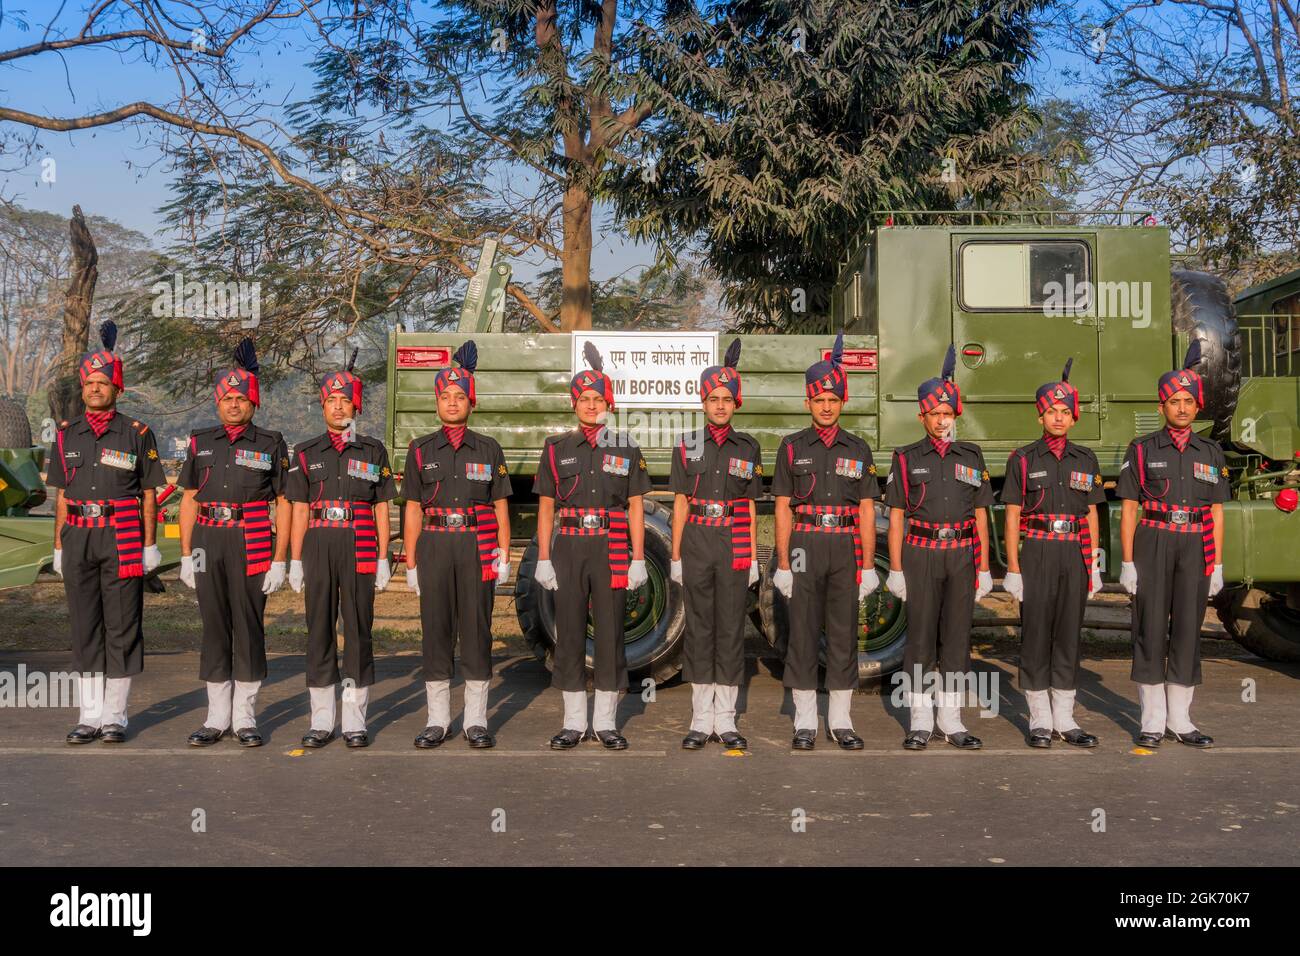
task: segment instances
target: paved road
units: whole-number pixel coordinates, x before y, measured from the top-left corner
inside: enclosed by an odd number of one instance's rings
[[[424,724],[424,697],[415,656],[381,658],[371,706],[372,747],[350,752],[338,741],[321,751],[297,750],[307,713],[301,656],[276,656],[259,705],[268,746],[248,752],[229,742],[201,751],[184,744],[205,713],[195,653],[152,654],[134,689],[130,740],[123,746],[67,747],[61,739],[75,719],[69,710],[0,707],[0,864],[528,864],[533,863],[714,864],[1251,865],[1295,864],[1300,853],[1300,749],[1286,734],[1300,712],[1300,669],[1247,660],[1208,661],[1193,714],[1219,745],[1201,753],[1169,742],[1155,755],[1134,752],[1137,706],[1125,661],[1085,661],[1078,717],[1103,739],[1098,751],[1031,751],[1023,744],[1024,710],[1012,660],[982,660],[979,671],[1000,680],[999,717],[966,720],[987,746],[977,754],[938,745],[919,755],[901,750],[902,718],[885,697],[865,692],[854,701],[855,727],[868,740],[866,753],[840,753],[823,739],[812,755],[789,752],[789,696],[758,661],[742,701],[742,724],[753,753],[730,757],[716,745],[696,754],[679,750],[689,711],[688,687],[661,687],[654,702],[626,698],[619,715],[633,749],[608,754],[592,743],[568,753],[551,753],[545,742],[559,726],[562,709],[542,667],[530,659],[499,660],[492,700],[497,749],[471,752],[460,738],[434,752],[416,751],[410,741]],[[0,654],[0,671],[62,668],[65,654]],[[1243,703],[1243,681],[1253,681],[1256,702]],[[1098,811],[1105,811],[1105,832],[1093,832]]]

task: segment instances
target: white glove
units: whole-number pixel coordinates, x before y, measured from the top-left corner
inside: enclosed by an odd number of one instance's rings
[[[1088,597],[1091,598],[1103,588],[1102,573],[1099,566],[1092,569]]]
[[[535,568],[534,575],[535,581],[544,588],[549,590],[558,591],[558,581],[554,567],[550,560],[539,560]]]
[[[907,592],[904,573],[900,570],[890,570],[886,582],[886,587],[894,596],[903,601],[907,601]]]
[[[878,575],[874,568],[863,569],[861,584],[859,584],[858,595],[859,603],[880,586],[880,580]]]
[[[408,567],[406,571],[406,580],[407,588],[418,596],[420,592],[417,569]]]
[[[192,589],[196,588],[195,568],[192,555],[184,555],[181,559],[181,563],[179,573],[180,580],[187,586]]]
[[[644,560],[633,560],[630,564],[627,577],[628,581],[627,585],[628,589],[634,589],[638,588],[646,583],[648,578]]]
[[[791,570],[787,569],[777,569],[773,575],[773,584],[777,591],[779,592],[788,600],[792,598],[793,584],[793,575]]]
[[[1022,575],[1018,572],[1012,572],[1008,571],[1005,576],[1003,582],[1003,588],[1018,601],[1023,602],[1024,598],[1024,588]]]
[[[287,566],[285,561],[273,561],[265,575],[262,590],[264,594],[269,595],[277,591],[284,585],[287,574]]]
[[[61,549],[53,549],[53,571],[61,577],[63,576],[62,567],[62,553]]]
[[[683,584],[683,573],[681,560],[670,560],[670,578],[672,582],[681,585]]]
[[[159,548],[156,544],[144,547],[143,558],[143,569],[145,574],[149,574],[161,564],[162,556]]]
[[[756,560],[751,562],[748,580],[748,585],[752,586],[758,582],[760,577],[760,574],[758,562]]]
[[[1138,584],[1138,577],[1135,564],[1132,562],[1121,562],[1120,584],[1128,594],[1133,595],[1137,594]]]
[[[1208,596],[1213,597],[1222,590],[1224,585],[1223,568],[1223,564],[1215,564],[1213,568],[1208,591]]]
[[[498,558],[494,565],[496,572],[496,586],[505,585],[509,578],[511,565],[508,558]]]
[[[288,579],[291,589],[296,593],[302,593],[304,585],[304,575],[303,564],[301,560],[292,560],[290,563]]]
[[[387,558],[382,558],[377,561],[376,571],[375,588],[376,591],[383,591],[387,586],[391,578],[391,570],[389,562]]]
[[[992,591],[993,585],[991,574],[989,571],[980,571],[978,575],[977,584],[975,592],[975,600],[978,601],[987,595]]]

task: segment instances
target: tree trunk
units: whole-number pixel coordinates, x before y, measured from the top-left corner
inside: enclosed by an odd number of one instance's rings
[[[560,331],[586,330],[592,327],[591,267],[592,247],[592,200],[588,189],[571,183],[565,193],[562,212],[563,218],[562,290],[560,316]]]
[[[75,417],[84,411],[77,368],[81,354],[88,349],[91,306],[98,273],[96,247],[79,205],[74,205],[70,228],[72,256],[71,277],[66,293],[63,316],[62,349],[53,380],[47,391],[50,410],[55,422]]]

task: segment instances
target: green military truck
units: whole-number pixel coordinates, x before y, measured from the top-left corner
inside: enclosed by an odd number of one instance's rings
[[[957,435],[981,443],[996,484],[1011,450],[1040,436],[1032,395],[1071,356],[1083,414],[1071,436],[1095,449],[1111,488],[1130,439],[1162,425],[1155,398],[1156,379],[1182,356],[1191,337],[1200,338],[1210,399],[1198,428],[1224,444],[1235,496],[1225,509],[1225,590],[1217,603],[1227,629],[1251,650],[1273,659],[1300,660],[1300,519],[1282,507],[1300,480],[1296,457],[1300,442],[1300,382],[1290,364],[1255,359],[1222,283],[1210,275],[1172,268],[1169,232],[1143,213],[991,213],[884,212],[845,261],[824,335],[743,336],[744,405],[736,425],[759,438],[770,478],[774,453],[782,435],[805,426],[803,369],[828,353],[833,330],[844,329],[850,398],[842,424],[869,440],[883,474],[893,447],[916,439],[915,387],[938,372],[945,349],[955,342],[965,407]],[[647,510],[647,585],[627,596],[626,651],[634,680],[668,680],[678,671],[684,619],[680,589],[669,583],[670,457],[676,434],[701,424],[690,378],[717,359],[730,337],[712,333],[496,333],[508,267],[485,255],[457,332],[399,333],[390,339],[387,439],[399,475],[409,440],[438,427],[432,381],[462,341],[473,336],[479,345],[478,406],[471,425],[502,443],[512,476],[514,533],[527,544],[514,588],[519,625],[540,660],[548,660],[555,636],[552,597],[532,581],[536,550],[531,483],[545,436],[573,427],[567,385],[588,337],[600,347],[620,391],[613,426],[629,430],[642,446],[656,488]],[[882,589],[863,602],[859,643],[860,676],[866,684],[899,667],[906,634],[906,607]],[[772,503],[759,507],[759,548],[767,572],[753,595],[752,618],[773,649],[780,651],[787,627],[784,603],[771,585]],[[1118,503],[1102,514],[1101,543],[1108,557],[1119,554]],[[1295,352],[1294,319],[1287,321],[1288,357]],[[994,538],[992,561],[1000,565],[1001,541]],[[882,532],[876,562],[887,567]]]

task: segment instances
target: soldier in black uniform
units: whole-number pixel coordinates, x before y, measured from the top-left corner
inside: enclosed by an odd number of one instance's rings
[[[627,589],[645,584],[643,495],[652,488],[640,450],[626,435],[609,431],[603,423],[614,406],[613,386],[597,349],[588,341],[583,352],[590,367],[572,378],[570,392],[580,428],[546,440],[532,490],[539,496],[538,525],[539,558],[535,573],[537,584],[556,591],[553,683],[564,695],[563,729],[550,739],[552,749],[571,749],[588,736],[585,655],[588,609],[594,621],[594,683],[596,698],[591,724],[596,737],[609,750],[626,750],[627,740],[616,730],[618,696],[628,682],[623,636]]]
[[[116,414],[116,400],[124,388],[123,364],[113,351],[117,326],[108,320],[100,328],[102,348],[84,355],[78,368],[86,414],[60,424],[48,456],[47,482],[57,490],[53,566],[63,579],[69,607],[73,666],[79,673],[80,712],[78,724],[66,737],[68,744],[85,744],[101,738],[106,743],[122,743],[126,736],[128,696],[132,677],[143,671],[143,577],[162,562],[156,542],[156,487],[165,484],[154,437],[147,425]]]
[[[728,349],[722,366],[709,367],[701,374],[700,389],[707,427],[683,436],[672,458],[671,483],[674,494],[670,577],[685,590],[686,625],[683,678],[692,685],[692,720],[682,748],[699,751],[709,739],[719,740],[727,749],[745,749],[748,743],[737,731],[735,716],[739,687],[744,674],[744,630],[749,587],[759,579],[754,536],[754,500],[763,493],[760,444],[750,435],[733,430],[731,420],[742,403],[741,379],[736,369],[742,343],[737,338]]]
[[[811,426],[784,439],[778,448],[774,481],[777,568],[772,581],[789,603],[789,639],[784,662],[784,685],[791,689],[794,708],[793,750],[813,750],[816,741],[819,644],[825,632],[825,680],[829,698],[826,721],[827,737],[849,751],[864,749],[863,739],[853,731],[850,713],[853,693],[858,688],[857,633],[860,602],[880,584],[874,568],[875,539],[874,500],[879,493],[871,449],[864,440],[840,428],[837,422],[848,399],[847,375],[842,365],[843,333],[836,338],[830,357],[807,368],[805,406],[812,418]]]
[[[180,511],[181,580],[196,591],[203,625],[199,678],[207,684],[208,710],[203,726],[188,737],[192,746],[214,745],[232,729],[242,747],[262,746],[263,740],[255,725],[256,696],[267,672],[263,618],[267,597],[285,583],[291,509],[283,493],[289,455],[281,433],[256,427],[251,421],[260,403],[257,360],[252,340],[245,338],[235,350],[236,365],[219,375],[214,396],[221,425],[192,433],[178,484],[185,489]]]
[[[286,484],[286,497],[293,505],[291,585],[296,592],[306,587],[306,616],[308,628],[307,683],[311,700],[311,728],[302,740],[303,747],[323,747],[332,739],[335,722],[335,686],[340,682],[335,623],[341,612],[344,633],[342,730],[347,747],[367,747],[366,710],[374,673],[371,639],[375,593],[386,588],[390,575],[388,552],[389,534],[388,501],[397,495],[384,444],[376,439],[355,434],[355,418],[362,410],[362,381],[351,371],[357,354],[355,349],[344,371],[327,374],[319,388],[327,432],[294,448]]]
[[[1022,639],[1019,679],[1030,710],[1028,745],[1048,749],[1054,735],[1075,747],[1096,747],[1098,738],[1083,731],[1072,717],[1079,658],[1079,638],[1087,599],[1101,587],[1100,553],[1092,546],[1098,539],[1097,505],[1105,500],[1099,464],[1093,450],[1069,441],[1067,435],[1079,417],[1079,394],[1067,379],[1072,361],[1067,361],[1060,380],[1040,386],[1036,394],[1036,406],[1044,437],[1011,453],[1001,498],[1006,506],[1005,540],[1008,569],[1003,587],[1021,603]],[[1022,553],[1027,570],[1020,574]],[[1022,552],[1019,532],[1026,536]]]
[[[454,355],[456,366],[440,370],[433,386],[442,428],[412,441],[407,449],[402,487],[406,501],[403,523],[407,586],[420,597],[425,685],[428,710],[427,726],[415,739],[415,747],[428,750],[444,742],[450,722],[450,684],[453,673],[453,651],[459,636],[461,665],[465,676],[464,735],[472,748],[491,748],[495,742],[487,727],[487,705],[491,676],[491,628],[495,587],[508,581],[510,534],[507,500],[511,487],[503,453],[497,441],[465,427],[476,401],[474,374],[477,363],[477,345],[469,340]]]
[[[1201,682],[1200,633],[1208,599],[1223,588],[1223,504],[1231,495],[1221,446],[1192,432],[1191,425],[1204,403],[1204,384],[1193,368],[1200,360],[1200,342],[1193,340],[1180,369],[1168,372],[1158,382],[1158,397],[1167,427],[1136,439],[1129,445],[1117,485],[1117,496],[1122,499],[1121,534],[1123,557],[1121,585],[1134,597],[1132,627],[1134,655],[1132,678],[1138,685],[1142,714],[1138,745],[1155,748],[1166,735],[1194,748],[1211,747],[1213,738],[1200,732],[1190,720],[1190,707],[1195,686]]]
[[[895,596],[907,602],[908,624],[903,680],[909,691],[910,722],[904,748],[922,750],[935,733],[934,699],[925,684],[938,691],[938,736],[961,749],[979,749],[983,743],[963,727],[960,710],[970,671],[970,633],[974,604],[992,590],[988,553],[988,508],[994,504],[990,480],[980,447],[974,443],[954,440],[955,418],[963,412],[960,391],[954,381],[955,349],[949,346],[941,377],[925,381],[918,389],[919,418],[927,437],[894,451],[884,499],[890,510],[889,545],[891,568],[886,585]]]

